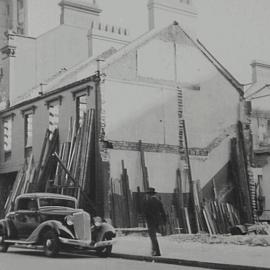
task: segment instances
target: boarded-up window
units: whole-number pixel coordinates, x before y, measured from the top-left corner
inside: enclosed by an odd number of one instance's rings
[[[24,140],[25,154],[25,158],[27,161],[30,157],[32,153],[33,139],[33,116],[35,112],[36,108],[36,106],[32,106],[30,107],[25,109],[21,111],[24,119]]]
[[[54,102],[52,102],[48,105],[49,111],[49,129],[52,133],[56,128],[57,130],[59,123],[59,110],[60,106],[58,101]]]
[[[259,144],[262,146],[266,146],[270,144],[270,120],[268,119],[262,118],[258,118],[258,130]]]
[[[3,126],[4,132],[3,130],[4,140],[4,157],[5,161],[9,160],[11,156],[12,144],[12,116],[10,116],[3,119]]]
[[[77,127],[81,126],[85,117],[87,110],[87,106],[88,96],[86,95],[83,95],[76,97],[76,119]]]
[[[88,109],[88,107],[90,91],[93,88],[90,86],[83,87],[85,88],[72,91],[73,98],[75,102],[76,110],[76,128],[78,128],[83,125],[82,124]]]
[[[32,147],[32,143],[33,127],[33,115],[32,113],[28,113],[24,115],[25,127],[25,147]]]

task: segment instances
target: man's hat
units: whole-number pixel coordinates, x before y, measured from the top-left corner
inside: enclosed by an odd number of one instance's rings
[[[151,187],[149,187],[146,192],[146,193],[151,194],[156,194],[155,188]]]

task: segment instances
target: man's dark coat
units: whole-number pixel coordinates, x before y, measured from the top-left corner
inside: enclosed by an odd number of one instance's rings
[[[157,228],[157,227],[166,223],[166,217],[164,209],[162,204],[160,200],[155,196],[151,196],[151,197],[147,199],[144,203],[144,212],[145,216],[148,226],[153,226]]]

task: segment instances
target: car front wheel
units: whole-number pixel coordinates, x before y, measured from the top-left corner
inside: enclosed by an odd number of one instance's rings
[[[111,255],[112,251],[112,245],[110,246],[99,248],[96,250],[97,255],[101,257],[107,257]],[[105,233],[105,235],[104,235],[102,240],[104,241],[111,240],[112,240],[112,235],[111,237],[110,233]]]
[[[4,242],[5,237],[4,236],[0,236],[0,252],[7,252],[7,251],[9,247],[9,245],[8,244]]]
[[[44,239],[43,244],[44,248],[44,252],[46,256],[51,257],[52,257],[56,256],[59,252],[60,247],[59,240],[57,234],[53,231],[50,231],[46,232],[43,239]]]

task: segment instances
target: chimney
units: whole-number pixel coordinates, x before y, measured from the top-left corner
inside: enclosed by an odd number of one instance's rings
[[[252,71],[252,82],[254,83],[259,81],[260,82],[269,82],[270,78],[270,65],[269,63],[265,63],[261,61],[255,60],[251,63]]]
[[[168,26],[168,25],[173,23],[173,21],[177,21],[182,28],[190,35],[195,38],[196,36],[196,24],[197,14],[192,2],[194,0],[149,0],[148,3],[149,25],[149,30],[156,28]]]
[[[61,19],[60,23],[84,28],[90,28],[91,24],[94,23],[99,23],[100,19],[100,16],[99,16],[102,11],[98,6],[95,0],[62,0],[59,4],[61,8]]]

